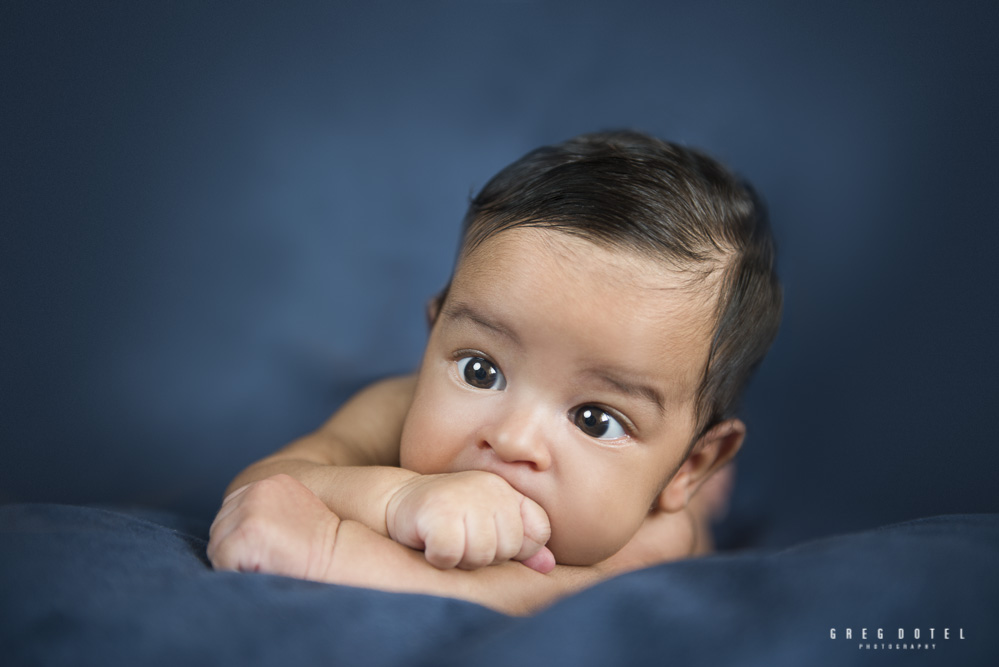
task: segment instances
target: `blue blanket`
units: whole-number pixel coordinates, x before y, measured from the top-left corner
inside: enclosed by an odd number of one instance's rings
[[[995,632],[999,609],[999,515],[953,515],[908,522],[868,532],[829,538],[781,551],[735,553],[669,564],[618,577],[567,599],[531,618],[511,618],[470,603],[421,595],[393,594],[269,576],[213,572],[205,557],[205,527],[172,515],[59,505],[12,505],[0,508],[0,658],[3,665],[575,665],[786,665],[899,664],[884,652],[904,653],[904,664],[997,664]]]

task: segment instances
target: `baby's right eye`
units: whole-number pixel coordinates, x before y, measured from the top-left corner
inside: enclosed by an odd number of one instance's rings
[[[495,364],[482,357],[474,356],[462,357],[457,361],[459,374],[467,384],[477,388],[484,389],[503,390],[506,385],[506,379]]]

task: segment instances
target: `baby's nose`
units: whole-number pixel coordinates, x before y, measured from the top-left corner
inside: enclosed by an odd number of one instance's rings
[[[491,448],[501,460],[510,463],[525,463],[537,470],[545,470],[551,466],[551,453],[544,423],[544,417],[537,408],[513,410],[484,434],[482,445]]]

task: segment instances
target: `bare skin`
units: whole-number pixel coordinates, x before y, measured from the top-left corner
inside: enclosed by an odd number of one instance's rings
[[[321,498],[323,489],[332,503],[354,483],[363,488],[370,479],[375,496],[381,471],[393,474],[391,453],[372,451],[370,459],[356,454],[337,437],[351,419],[385,429],[384,436],[395,430],[387,420],[373,420],[375,412],[383,418],[385,405],[406,406],[415,385],[414,376],[383,381],[365,390],[336,413],[322,428],[246,469],[234,480],[212,528],[208,554],[216,568],[252,572],[265,572],[325,582],[400,592],[423,593],[466,599],[514,616],[534,613],[560,598],[615,575],[664,562],[711,552],[709,523],[727,494],[727,473],[718,474],[693,497],[685,510],[678,512],[653,511],[627,547],[603,562],[587,567],[558,565],[545,575],[515,561],[476,570],[439,569],[430,565],[422,552],[402,545],[358,519],[347,519],[333,512]],[[368,508],[358,502],[355,516],[364,517]],[[334,465],[333,461],[348,461],[361,469]],[[399,476],[410,479],[407,470]]]
[[[464,598],[514,614],[530,613],[564,595],[621,572],[709,550],[708,516],[726,490],[724,480],[694,493],[737,452],[746,428],[736,419],[716,425],[684,456],[694,425],[692,401],[711,330],[712,297],[687,291],[682,277],[653,264],[546,231],[507,232],[462,260],[443,311],[433,330],[419,375],[376,383],[349,401],[322,428],[248,468],[234,480],[212,529],[209,555],[216,568],[270,572],[330,582]],[[591,370],[596,365],[617,377],[648,381],[640,390]],[[602,418],[603,432],[579,416]]]
[[[598,566],[588,567],[557,566],[545,575],[513,561],[473,570],[435,568],[426,561],[422,553],[402,545],[355,521],[339,519],[306,487],[290,476],[281,474],[242,487],[226,500],[212,529],[209,556],[216,568],[252,572],[264,572],[331,583],[399,592],[423,593],[469,600],[512,615],[529,615],[562,596],[593,584],[612,573]]]

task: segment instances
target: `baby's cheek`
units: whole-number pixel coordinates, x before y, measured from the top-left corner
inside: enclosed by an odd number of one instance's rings
[[[597,510],[583,512],[577,512],[567,516],[554,512],[549,512],[552,529],[552,537],[547,545],[554,555],[558,564],[587,566],[603,561],[621,550],[636,533],[644,516],[644,512],[638,518]]]
[[[400,444],[400,467],[423,474],[426,474],[420,469],[424,458],[420,454],[420,449],[415,443],[414,438],[418,438],[418,434],[413,426],[407,421],[404,428]]]
[[[454,416],[465,412],[448,399],[449,394],[436,383],[421,376],[421,380],[403,426],[400,445],[400,463],[402,467],[423,474],[432,474],[448,472],[464,441],[461,422]]]
[[[436,472],[435,467],[435,461],[427,455],[426,448],[422,447],[417,444],[410,442],[404,437],[400,447],[400,466],[405,469],[422,474],[432,474]]]
[[[407,422],[403,431],[400,447],[400,465],[404,468],[422,474],[436,474],[448,471],[449,457],[451,453],[446,445],[447,436],[427,423],[419,421]]]

